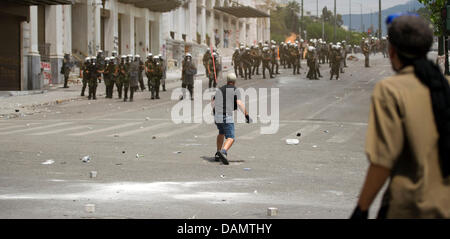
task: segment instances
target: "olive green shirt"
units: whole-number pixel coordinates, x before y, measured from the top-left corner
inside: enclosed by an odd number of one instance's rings
[[[404,68],[396,75],[383,80],[376,84],[373,92],[365,148],[369,161],[373,164],[387,168],[391,170],[390,184],[383,198],[382,206],[388,206],[386,218],[450,218],[450,185],[444,183],[439,163],[438,148],[438,132],[435,123],[429,89],[414,76],[414,67],[410,66]]]

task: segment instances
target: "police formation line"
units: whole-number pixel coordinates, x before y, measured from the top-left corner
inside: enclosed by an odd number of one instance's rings
[[[148,88],[151,93],[151,99],[160,99],[159,94],[159,90],[162,83],[163,91],[166,91],[165,86],[165,81],[166,67],[163,59],[161,55],[154,56],[150,53],[144,63],[138,55],[123,55],[119,58],[116,51],[113,51],[111,57],[104,57],[103,52],[99,50],[97,57],[86,57],[82,69],[83,77],[82,81],[83,85],[82,87],[81,96],[85,95],[86,86],[89,92],[88,99],[96,99],[96,94],[98,83],[101,83],[102,75],[106,89],[106,98],[113,98],[114,86],[116,86],[119,100],[123,98],[124,101],[133,101],[134,93],[140,89],[142,91],[146,90],[143,77],[143,71],[146,75],[148,80]],[[129,99],[127,93],[130,92]]]
[[[311,39],[308,43],[301,39],[292,43],[290,41],[277,44],[274,40],[263,43],[259,41],[258,45],[246,46],[241,43],[239,48],[236,48],[232,56],[232,64],[236,76],[240,76],[246,80],[260,74],[259,70],[262,64],[262,71],[263,79],[266,79],[266,69],[270,78],[280,74],[279,67],[292,69],[293,75],[300,74],[301,60],[306,59],[308,69],[307,78],[311,80],[318,80],[322,75],[320,71],[320,65],[329,64],[331,81],[335,75],[337,81],[347,65],[347,54],[354,52],[361,52],[365,57],[365,67],[370,67],[369,60],[370,54],[382,53],[387,58],[387,37],[378,38],[372,37],[367,39],[362,38],[360,46],[348,45],[345,40],[335,44],[326,42],[321,39]],[[113,90],[115,85],[117,90],[119,99],[128,100],[128,90],[130,94],[129,100],[133,101],[134,93],[140,88],[144,92],[145,88],[143,76],[144,71],[148,80],[148,88],[151,93],[151,99],[160,99],[159,94],[160,86],[165,92],[166,65],[161,55],[153,56],[151,52],[144,63],[138,55],[123,55],[119,58],[116,51],[112,51],[112,56],[105,58],[101,49],[96,57],[87,57],[82,67],[83,75],[83,85],[81,95],[83,97],[87,85],[89,89],[88,99],[96,99],[97,86],[103,77],[106,88],[106,98],[113,98]],[[222,67],[219,54],[216,49],[207,49],[202,60],[208,82],[209,88],[216,87]],[[182,73],[181,78],[182,86],[185,90],[181,99],[186,98],[186,89],[190,94],[192,100],[194,77],[197,73],[197,69],[192,59],[192,55],[187,52],[182,62]],[[62,71],[67,79],[69,69],[63,65]]]

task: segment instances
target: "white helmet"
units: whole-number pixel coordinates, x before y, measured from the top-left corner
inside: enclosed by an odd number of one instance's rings
[[[192,56],[189,52],[188,54],[187,52],[186,57],[192,57]]]
[[[152,53],[148,53],[147,57],[152,57],[154,55]]]
[[[153,56],[153,59],[159,59],[159,57],[157,56]]]
[[[309,46],[308,49],[308,51],[313,51],[315,48],[313,46]]]
[[[140,58],[140,55],[136,55],[133,57],[137,58]]]
[[[90,57],[86,57],[85,59],[85,63],[86,62],[90,60]]]

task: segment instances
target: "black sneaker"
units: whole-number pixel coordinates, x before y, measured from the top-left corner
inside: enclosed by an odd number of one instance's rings
[[[220,160],[219,152],[216,152],[215,156],[214,157],[214,161],[219,162]]]
[[[229,161],[228,163],[226,152],[225,154],[221,152],[217,152],[220,160],[221,160],[224,165],[229,165]]]

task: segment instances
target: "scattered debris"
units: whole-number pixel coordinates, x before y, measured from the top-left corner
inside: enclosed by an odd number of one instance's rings
[[[267,210],[267,215],[270,216],[276,216],[278,213],[278,208],[273,207],[269,207]]]
[[[89,213],[94,213],[95,211],[95,204],[86,204],[85,207],[85,211]]]
[[[254,194],[258,194],[258,191],[256,190],[254,190]]]
[[[194,135],[194,138],[198,138],[198,136],[196,135]]]
[[[97,176],[97,171],[91,171],[90,174],[90,178],[96,178]]]
[[[118,166],[122,165],[122,163],[116,163],[118,164],[114,164]]]
[[[152,136],[152,139],[156,139],[156,136]]]
[[[257,158],[254,156],[249,156],[248,158],[253,159]]]
[[[287,139],[286,142],[286,144],[291,145],[295,145],[299,144],[299,140],[297,139]]]
[[[148,121],[151,119],[148,117],[146,117],[145,120]]]
[[[327,130],[325,130],[324,133],[329,133],[329,131]]]
[[[127,151],[122,151],[123,154],[127,153],[125,152]]]
[[[297,133],[297,137],[300,137],[301,135],[301,133]]]
[[[250,171],[252,169],[250,168],[244,168],[245,171]]]
[[[49,165],[54,163],[56,161],[52,160],[47,160],[44,162],[40,164],[46,165]]]
[[[315,148],[319,147],[316,145],[311,146],[314,148]]]
[[[144,157],[143,153],[142,155],[138,154],[136,154],[136,155],[137,160],[138,159]]]
[[[181,151],[174,151],[176,152],[172,152],[175,154],[181,154]]]
[[[225,175],[220,175],[221,178],[225,178]]]
[[[19,109],[15,109],[15,112],[19,112],[20,110]]]
[[[61,164],[66,164],[66,162],[61,162]]]
[[[119,135],[118,134],[114,134],[114,137],[119,137]]]
[[[84,163],[85,161],[85,163],[90,161],[91,159],[89,155],[85,156],[82,158],[81,159]]]

